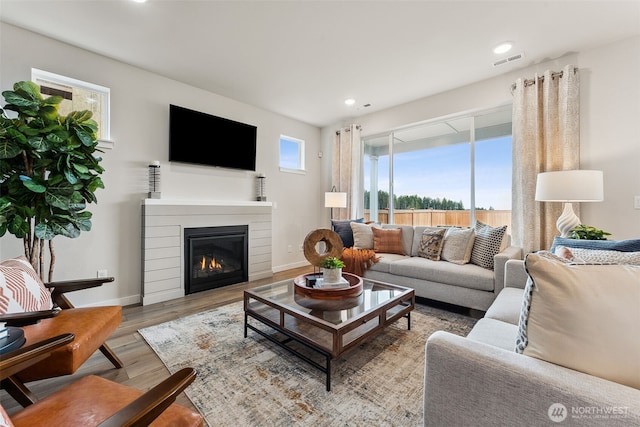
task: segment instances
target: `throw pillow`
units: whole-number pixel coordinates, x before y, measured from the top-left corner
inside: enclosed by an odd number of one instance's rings
[[[331,220],[332,228],[340,237],[342,241],[343,247],[348,248],[354,246],[354,240],[353,233],[352,229],[350,225],[351,222],[363,223],[365,218],[358,218],[360,219],[336,220]]]
[[[52,308],[52,302],[49,290],[45,287],[40,278],[24,255],[13,259],[6,260],[0,263],[0,314],[15,313],[34,311],[47,310]]]
[[[402,243],[402,231],[400,228],[394,229],[385,229],[374,227],[372,230],[374,242],[374,251],[377,253],[387,253],[405,255]]]
[[[503,238],[506,232],[507,226],[493,227],[476,220],[475,231],[475,238],[472,250],[470,261],[472,263],[487,269],[493,270],[494,266],[494,256],[500,252],[500,250]]]
[[[442,260],[457,264],[465,264],[469,263],[475,239],[475,231],[471,228],[459,228],[451,227],[446,229],[441,256]]]
[[[640,282],[640,266],[626,265],[598,265],[567,263],[540,253],[531,253],[525,257],[525,268],[532,282],[531,300],[526,330],[526,343],[523,354],[635,388],[640,390],[640,340],[634,339],[639,320]]]
[[[418,247],[418,256],[435,261],[440,261],[442,249],[444,242],[444,237],[446,232],[446,228],[428,227],[423,230],[421,242]]]
[[[554,253],[557,255],[570,253],[573,261],[576,262],[609,264],[625,264],[640,265],[640,252],[625,252],[613,250],[588,249],[578,248],[569,248],[562,246],[557,246]]]
[[[570,248],[597,249],[606,250],[613,250],[625,252],[640,252],[640,239],[614,240],[586,240],[563,238],[555,235],[550,251],[554,252],[557,246],[564,246]]]
[[[353,247],[356,249],[374,249],[374,245],[372,227],[380,227],[375,224],[367,224],[352,222],[350,224],[352,230],[354,241]]]

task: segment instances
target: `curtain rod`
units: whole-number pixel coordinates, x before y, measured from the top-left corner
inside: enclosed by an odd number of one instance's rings
[[[543,82],[544,80],[544,75],[542,75],[536,78],[538,79],[525,79],[524,82],[524,87],[530,86],[536,83],[537,82]],[[552,79],[557,78],[561,78],[563,75],[563,71],[558,71],[560,72],[555,72],[551,73],[551,77]],[[516,83],[511,84],[511,92],[513,95],[513,93],[516,88]],[[574,67],[573,70],[574,74],[578,72],[578,67]]]
[[[346,132],[350,132],[352,130],[349,128],[344,128],[343,130]],[[336,135],[340,135],[341,130],[334,131]],[[356,129],[361,130],[361,125],[355,125]]]

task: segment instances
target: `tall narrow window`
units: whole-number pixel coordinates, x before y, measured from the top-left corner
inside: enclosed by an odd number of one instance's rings
[[[511,110],[510,105],[485,112],[433,121],[379,135],[364,138],[365,155],[363,161],[365,189],[364,199],[366,220],[397,224],[435,226],[471,226],[476,219],[491,225],[510,225],[511,203]]]
[[[281,134],[279,143],[280,150],[279,165],[281,171],[290,172],[304,172],[305,168],[304,157],[305,159],[305,142],[304,140],[287,136]]]
[[[73,111],[82,111],[87,110],[93,113],[92,119],[96,121],[98,125],[98,132],[97,137],[102,147],[107,149],[111,145],[110,134],[109,112],[110,92],[109,88],[60,75],[37,69],[32,69],[32,81],[40,87],[41,94],[46,97],[51,96],[60,96],[64,99],[59,105],[59,113],[64,116]]]

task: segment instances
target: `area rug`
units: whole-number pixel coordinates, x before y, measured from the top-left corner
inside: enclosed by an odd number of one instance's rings
[[[407,330],[407,319],[399,320],[365,343],[332,363],[331,391],[327,392],[325,386],[325,374],[270,342],[250,329],[247,338],[243,338],[244,318],[242,303],[238,302],[215,309],[138,330],[172,373],[189,366],[197,369],[197,378],[184,392],[212,426],[423,426],[424,347],[428,336],[439,329],[466,336],[476,319],[428,306],[418,305],[411,315],[411,330]]]

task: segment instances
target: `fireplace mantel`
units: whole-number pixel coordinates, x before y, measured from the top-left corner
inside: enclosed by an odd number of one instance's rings
[[[142,304],[146,305],[185,296],[184,259],[184,228],[198,227],[248,225],[249,233],[249,263],[248,267],[249,281],[269,277],[273,274],[272,267],[272,203],[253,201],[205,201],[158,199],[142,199],[142,205],[143,281]]]

